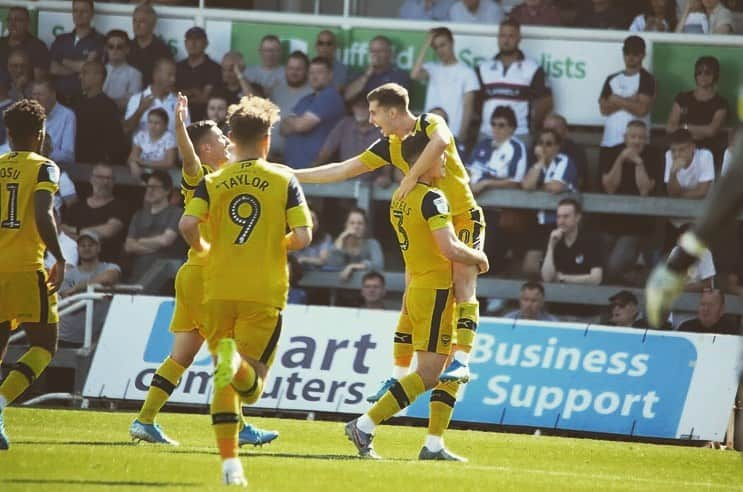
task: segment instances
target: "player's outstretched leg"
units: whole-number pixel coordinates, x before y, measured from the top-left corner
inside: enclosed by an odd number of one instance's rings
[[[367,401],[371,403],[376,403],[392,386],[409,373],[409,368],[411,364],[414,351],[412,343],[412,336],[413,328],[407,313],[401,312],[394,335],[393,351],[394,363],[392,377],[387,379],[376,393],[367,397]]]
[[[419,460],[434,460],[457,461],[466,462],[467,459],[456,455],[447,450],[444,445],[443,434],[448,427],[450,422],[456,400],[456,396],[458,388],[458,383],[451,381],[449,382],[441,382],[433,389],[430,399],[430,413],[428,429],[428,433],[424,445],[420,451],[419,456]]]

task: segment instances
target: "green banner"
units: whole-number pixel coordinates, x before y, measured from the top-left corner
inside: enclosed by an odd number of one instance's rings
[[[670,44],[659,42],[653,42],[652,72],[658,82],[657,98],[653,108],[652,117],[653,123],[665,125],[674,100],[678,93],[685,91],[693,90],[695,86],[694,73],[694,64],[700,56],[715,56],[720,61],[721,69],[720,79],[718,83],[718,92],[729,102],[728,125],[733,125],[736,120],[736,105],[738,98],[738,88],[743,82],[743,47],[726,47],[683,44]]]
[[[392,41],[397,67],[409,71],[412,67],[419,48],[425,37],[425,32],[397,31],[387,31],[375,29],[353,29],[349,30],[331,29],[336,35],[338,42],[338,58],[349,67],[352,77],[363,70],[368,62],[368,42],[377,35],[385,35]],[[316,55],[315,42],[317,34],[326,28],[319,26],[293,26],[282,24],[274,24],[239,22],[232,22],[231,48],[243,53],[247,64],[255,64],[260,62],[258,51],[261,38],[269,33],[279,37],[282,44],[282,62],[285,62],[289,53],[295,50],[303,51],[311,58]],[[411,99],[413,108],[418,109],[422,108],[425,95],[424,85],[415,83],[412,89]]]

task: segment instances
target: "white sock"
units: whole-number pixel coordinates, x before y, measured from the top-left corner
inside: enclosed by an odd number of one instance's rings
[[[243,468],[239,458],[235,457],[233,458],[228,458],[223,460],[222,464],[222,468],[224,473],[234,473],[236,472],[243,473]]]
[[[0,394],[0,412],[2,412],[7,405],[8,403],[6,399],[2,396]]]
[[[454,359],[464,365],[468,365],[469,359],[469,353],[461,350],[457,350],[454,355]]]
[[[394,365],[393,368],[392,374],[392,378],[393,378],[399,381],[401,379],[409,374],[409,367]]]
[[[437,452],[442,449],[443,449],[444,445],[442,436],[435,436],[430,434],[426,436],[425,442],[425,446],[429,451],[433,452]]]
[[[357,424],[358,429],[365,433],[369,434],[373,434],[377,425],[373,421],[367,414],[364,414],[357,419]]]

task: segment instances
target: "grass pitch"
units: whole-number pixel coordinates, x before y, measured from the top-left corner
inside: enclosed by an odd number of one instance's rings
[[[416,461],[426,429],[385,425],[378,429],[374,447],[385,459],[379,462],[356,459],[354,446],[343,435],[343,423],[254,418],[250,422],[265,428],[277,429],[282,434],[277,441],[262,448],[242,447],[241,456],[252,491],[377,491],[392,492],[409,490],[467,492],[473,491],[594,490],[743,490],[743,462],[738,453],[696,448],[468,431],[449,431],[446,435],[447,448],[470,459],[469,464]],[[130,443],[127,427],[135,415],[126,413],[8,408],[4,415],[12,449],[0,453],[0,490],[4,492],[27,490],[37,491],[134,490],[220,490],[220,465],[207,415],[163,413],[158,420],[170,436],[182,442],[179,448]]]

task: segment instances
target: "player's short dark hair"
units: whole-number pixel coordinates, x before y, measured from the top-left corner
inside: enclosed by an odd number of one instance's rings
[[[491,125],[496,118],[500,118],[505,119],[508,123],[510,127],[515,128],[517,127],[517,121],[515,113],[511,107],[509,106],[500,105],[495,108],[492,113],[490,119]]]
[[[631,127],[636,127],[640,128],[647,129],[647,125],[645,121],[638,119],[633,119],[628,123],[626,128],[628,129]]]
[[[409,95],[407,89],[397,83],[392,82],[381,85],[370,92],[366,97],[368,102],[376,101],[378,105],[387,108],[394,107],[402,109],[407,109],[409,105]]]
[[[300,60],[305,64],[305,68],[308,68],[310,64],[310,60],[308,56],[303,52],[298,50],[296,50],[289,54],[288,59],[292,59],[292,58]]]
[[[127,32],[123,30],[119,29],[112,29],[107,32],[105,39],[106,42],[110,41],[113,38],[118,38],[123,40],[127,46],[129,46],[130,40]]]
[[[267,99],[254,96],[246,96],[241,98],[240,103],[229,106],[227,120],[231,131],[232,139],[242,144],[255,142],[269,134],[271,128],[279,119],[279,108],[272,102]]]
[[[543,286],[542,283],[534,281],[527,281],[521,285],[520,291],[522,292],[526,290],[536,290],[540,292],[543,297],[545,296],[545,291]]]
[[[556,209],[562,206],[572,206],[576,214],[582,214],[582,206],[580,202],[576,199],[571,197],[567,197],[560,200],[557,205]]]
[[[212,129],[217,127],[217,125],[214,121],[210,120],[201,120],[191,124],[187,127],[187,131],[189,138],[196,149],[197,149],[202,139],[212,132]]]
[[[153,171],[147,176],[147,180],[154,178],[155,179],[160,182],[164,189],[168,191],[173,188],[173,183],[172,179],[170,175],[166,170],[158,169]]]
[[[362,286],[367,280],[372,279],[379,279],[381,282],[383,287],[384,286],[386,285],[386,280],[384,276],[384,275],[379,272],[375,271],[369,271],[363,275],[361,282]]]
[[[516,20],[512,18],[508,17],[501,21],[499,25],[499,29],[502,29],[504,27],[512,27],[516,29],[516,30],[520,32],[521,28],[521,24]]]
[[[670,134],[669,139],[669,144],[671,145],[678,144],[693,143],[693,137],[689,130],[683,128],[679,128]]]
[[[318,57],[313,58],[310,63],[312,65],[323,65],[327,70],[332,72],[332,64],[327,58],[318,56]]]
[[[446,27],[438,27],[431,29],[430,33],[433,40],[437,37],[442,36],[446,37],[450,42],[453,42],[453,35],[451,31]]]
[[[148,119],[150,117],[149,116],[153,115],[160,118],[165,124],[166,126],[169,122],[169,116],[166,110],[162,108],[153,108],[155,109],[151,109],[147,114]]]
[[[22,145],[26,146],[36,139],[43,130],[46,117],[45,111],[42,105],[35,100],[23,99],[12,104],[3,114],[3,120],[9,135],[15,145]]]

